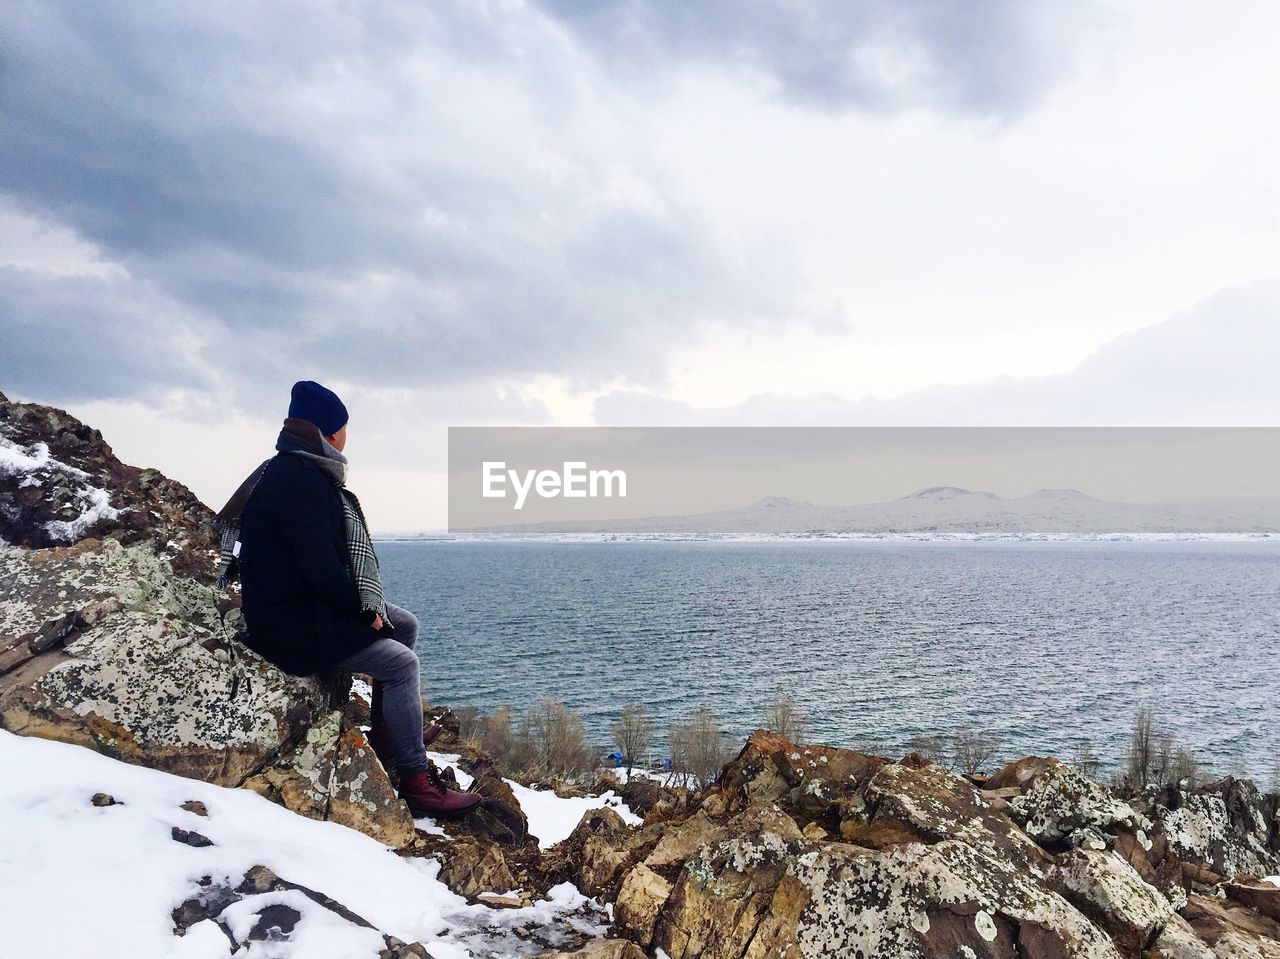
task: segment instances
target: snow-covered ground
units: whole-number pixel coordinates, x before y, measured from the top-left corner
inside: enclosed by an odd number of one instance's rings
[[[192,926],[184,938],[174,937],[171,911],[193,895],[202,876],[237,884],[249,868],[264,864],[282,878],[328,895],[384,931],[406,941],[424,941],[437,959],[525,955],[542,949],[509,932],[519,926],[557,927],[601,935],[606,915],[568,884],[555,888],[550,898],[525,909],[495,909],[467,903],[438,880],[435,860],[403,858],[369,837],[346,827],[299,817],[247,790],[223,788],[115,761],[83,748],[0,732],[0,955],[67,954],[106,959],[220,959],[231,956],[229,939],[209,919]],[[257,942],[236,957],[298,956],[307,959],[350,959],[377,955],[383,940],[373,931],[352,926],[297,892],[281,891],[250,897],[230,907],[224,917],[234,932],[265,905],[277,902],[295,907],[303,916],[290,942]],[[565,835],[591,805],[617,805],[616,797],[562,800],[550,793],[518,787],[517,794],[544,847]],[[199,849],[172,839],[173,827],[205,835],[213,844]],[[111,794],[118,804],[98,808],[90,800],[95,793]],[[207,806],[208,818],[180,808],[191,799]],[[639,821],[623,805],[618,811],[631,821]],[[457,758],[437,753],[441,765]]]

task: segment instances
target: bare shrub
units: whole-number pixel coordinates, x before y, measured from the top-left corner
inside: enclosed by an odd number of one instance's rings
[[[734,754],[733,744],[723,733],[713,714],[707,708],[698,708],[687,722],[670,724],[669,737],[673,777],[681,784],[702,787],[713,781]]]
[[[459,741],[468,743],[479,744],[481,740],[484,718],[475,706],[464,706],[452,711],[458,723],[458,737]]]
[[[806,719],[792,699],[786,696],[780,696],[765,707],[763,721],[764,728],[774,732],[793,743],[800,744],[804,733]]]
[[[586,743],[585,730],[581,717],[561,703],[548,697],[526,713],[522,725],[522,734],[530,743],[534,761],[529,770],[541,775],[571,779],[580,778],[595,767],[596,757]]]
[[[1072,755],[1071,761],[1083,775],[1092,780],[1097,780],[1101,772],[1101,762],[1088,742],[1083,742],[1077,745]]]
[[[526,728],[514,728],[514,715],[510,707],[502,706],[493,715],[480,717],[480,746],[493,760],[498,767],[509,774],[514,775],[523,772],[532,766],[534,759],[534,750]]]
[[[953,749],[954,765],[960,772],[970,775],[975,775],[986,769],[991,762],[999,746],[999,742],[996,737],[976,731],[968,726],[964,726],[953,737]]]
[[[1161,728],[1152,708],[1143,706],[1136,715],[1126,756],[1125,769],[1120,781],[1123,787],[1136,791],[1150,785],[1196,785],[1200,773],[1199,764],[1187,748],[1177,743],[1171,735]]]
[[[642,764],[649,751],[652,739],[652,722],[643,705],[631,703],[624,706],[620,719],[612,725],[611,729],[615,744],[623,755],[623,760],[629,776],[634,767]]]
[[[912,737],[908,744],[909,750],[921,756],[930,762],[949,769],[950,763],[947,754],[947,745],[944,737],[935,733],[921,733]]]

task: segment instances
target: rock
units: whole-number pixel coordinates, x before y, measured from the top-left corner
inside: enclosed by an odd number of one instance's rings
[[[196,800],[189,800],[182,803],[180,807],[182,809],[202,817],[208,817],[208,812],[207,808],[203,802]]]
[[[615,899],[615,930],[644,949],[662,950],[673,959],[794,959],[992,957],[1016,959],[1198,959],[1240,954],[1266,956],[1275,922],[1252,906],[1196,897],[1188,904],[1181,863],[1169,853],[1159,826],[1069,765],[1035,757],[1009,765],[978,787],[914,755],[900,762],[824,747],[796,747],[772,734],[757,732],[709,790],[634,829],[603,811],[585,817],[562,847],[570,875],[586,893]],[[1270,899],[1269,891],[1242,883],[1241,898]],[[1186,903],[1190,922],[1176,910]]]
[[[460,837],[449,843],[443,850],[440,859],[442,863],[439,878],[455,893],[473,899],[484,893],[503,893],[513,889],[517,884],[508,867],[502,851],[495,843],[475,837]]]
[[[91,804],[96,807],[110,807],[118,804],[116,799],[111,795],[104,793],[95,793],[91,798]]]
[[[647,944],[652,941],[655,922],[673,889],[673,885],[644,864],[639,864],[628,872],[623,882],[615,905],[617,926],[631,935],[640,943]]]
[[[483,796],[485,801],[454,824],[456,830],[487,839],[505,846],[525,846],[535,844],[529,833],[528,821],[513,791],[487,756],[480,755],[470,770],[474,780],[470,790]]]
[[[194,831],[185,830],[175,826],[171,831],[171,836],[174,841],[197,848],[209,847],[215,845],[212,841],[202,834]]]
[[[571,952],[542,953],[535,959],[647,959],[644,952],[627,940],[610,939],[592,940],[579,950]]]
[[[1185,863],[1203,867],[1229,879],[1242,875],[1262,876],[1280,873],[1280,831],[1277,827],[1279,796],[1261,796],[1253,783],[1228,778],[1196,789],[1149,790],[1143,797],[1149,816],[1159,823],[1172,853]]]
[[[363,737],[343,713],[349,681],[291,677],[260,658],[237,639],[238,609],[222,616],[210,589],[176,572],[147,545],[122,546],[116,541],[83,540],[69,548],[33,551],[0,544],[0,632],[35,635],[48,621],[77,624],[61,646],[55,644],[0,677],[0,728],[86,746],[118,759],[225,786],[246,785],[304,815],[342,822],[398,848],[414,840],[412,821]]]
[[[1280,923],[1241,905],[1196,894],[1190,897],[1184,914],[1199,938],[1212,948],[1214,956],[1220,959],[1280,959]]]
[[[1054,876],[1060,884],[1065,897],[1110,934],[1114,942],[1127,954],[1137,954],[1163,930],[1174,913],[1173,905],[1156,889],[1144,882],[1132,865],[1114,853],[1088,849],[1074,849],[1060,856],[1054,868]]]
[[[169,559],[179,572],[210,584],[214,578],[218,543],[212,524],[213,513],[184,486],[151,469],[141,469],[120,463],[100,433],[60,409],[36,404],[13,403],[0,393],[0,446],[10,447],[17,464],[0,468],[0,540],[19,546],[41,548],[69,544],[88,536],[116,539],[123,544],[149,543],[157,553]]]
[[[1008,798],[1010,816],[1035,841],[1050,849],[1078,847],[1097,849],[1112,848],[1119,833],[1130,833],[1137,837],[1141,844],[1147,844],[1151,822],[1132,808],[1086,777],[1076,767],[1051,758],[1029,757],[1008,765],[995,774],[986,784],[987,790],[1018,789],[1018,794]]]
[[[1241,877],[1238,881],[1225,883],[1224,890],[1229,899],[1248,906],[1273,920],[1280,921],[1280,887],[1264,882],[1257,881],[1250,878]]]

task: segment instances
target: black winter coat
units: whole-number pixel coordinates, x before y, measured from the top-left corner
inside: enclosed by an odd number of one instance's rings
[[[325,473],[303,456],[281,452],[270,462],[245,506],[240,537],[239,567],[249,647],[295,676],[330,671],[337,663],[379,639],[379,633],[364,622],[358,590],[345,562],[344,512],[339,491]]]

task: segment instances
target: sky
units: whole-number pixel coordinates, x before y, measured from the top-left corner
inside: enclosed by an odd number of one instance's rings
[[[1047,0],[670,3],[467,2],[94,3],[19,0],[0,36],[0,392],[65,408],[100,429],[125,461],[163,469],[216,508],[272,447],[294,379],[317,379],[341,393],[350,411],[351,479],[377,531],[432,529],[445,525],[446,427],[458,425],[1280,425],[1280,68],[1273,53],[1280,22],[1278,0],[1055,3]]]

